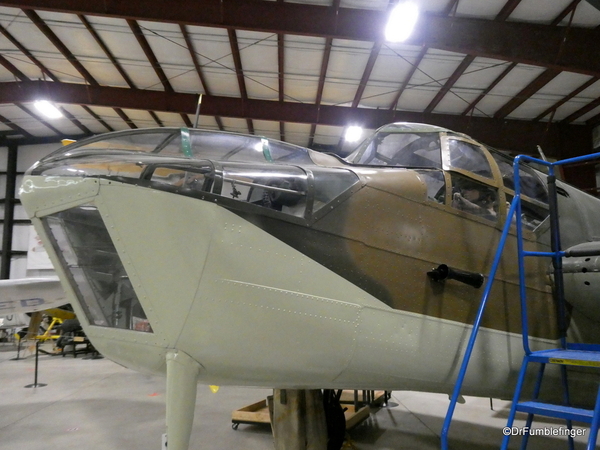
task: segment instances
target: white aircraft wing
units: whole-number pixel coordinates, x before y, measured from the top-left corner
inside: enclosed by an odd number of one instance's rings
[[[58,277],[44,277],[42,278],[29,278],[0,280],[0,316],[16,313],[32,312],[45,310],[50,308],[54,308],[68,303],[65,293],[61,285]]]

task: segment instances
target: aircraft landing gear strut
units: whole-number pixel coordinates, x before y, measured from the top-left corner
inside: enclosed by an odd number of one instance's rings
[[[166,413],[167,437],[162,439],[168,439],[168,450],[188,450],[189,443],[193,422],[195,408],[197,387],[197,380],[200,368],[199,364],[184,352],[174,350],[167,352],[167,380]]]

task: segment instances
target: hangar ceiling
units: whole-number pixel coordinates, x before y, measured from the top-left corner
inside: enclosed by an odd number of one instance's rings
[[[414,34],[404,44],[385,43],[382,30],[394,0],[187,0],[123,2],[116,0],[0,0],[0,138],[35,142],[62,137],[77,137],[114,130],[163,126],[193,126],[198,98],[201,93],[199,127],[263,135],[314,148],[342,149],[344,127],[359,124],[370,130],[390,121],[419,121],[445,126],[466,133],[501,148],[533,152],[537,143],[548,146],[556,154],[555,141],[591,141],[591,131],[600,121],[600,11],[584,0],[414,0],[422,12]],[[44,119],[33,107],[33,101],[42,97],[55,103],[65,115],[61,120]]]

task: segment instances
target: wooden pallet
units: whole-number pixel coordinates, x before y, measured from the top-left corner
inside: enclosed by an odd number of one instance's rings
[[[346,419],[346,429],[350,429],[369,417],[371,409],[368,405],[363,405],[363,391],[357,391],[358,404],[356,408],[354,404],[355,398],[354,391],[350,390],[344,390],[340,398],[340,402],[345,410],[344,414]],[[232,428],[237,429],[239,424],[270,424],[270,415],[266,400],[262,400],[233,411],[232,416]],[[385,402],[385,391],[374,391],[373,400],[371,405],[380,405]]]
[[[240,423],[247,424],[257,424],[259,423],[270,424],[270,415],[266,399],[264,399],[255,403],[248,405],[232,412],[232,426],[235,430]]]
[[[354,404],[342,404],[342,407],[345,408],[344,414],[346,421],[346,430],[349,430],[361,422],[369,417],[371,409],[368,405],[361,406],[360,405],[356,411]]]
[[[381,406],[386,400],[386,391],[370,391],[372,395],[370,406]],[[355,399],[354,390],[343,390],[340,399],[340,403],[345,404],[350,403],[354,403]],[[363,398],[363,393],[366,391],[359,390],[357,393],[357,399],[358,403],[365,403],[365,400]],[[367,394],[367,400],[369,395]]]

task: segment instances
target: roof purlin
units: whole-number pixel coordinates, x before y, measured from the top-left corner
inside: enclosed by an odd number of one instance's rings
[[[86,18],[82,15],[78,15],[78,17],[85,27],[113,65],[128,85],[132,88],[137,88],[129,76],[122,67],[121,65],[116,59],[108,47],[101,38]],[[150,111],[149,112],[151,116],[159,126],[163,126],[162,122],[158,118],[154,112]]]
[[[497,118],[504,118],[524,103],[542,88],[561,73],[561,70],[551,69],[547,69],[524,88],[514,97],[499,109],[493,116]],[[556,26],[569,14],[571,14],[568,26],[564,30],[564,42],[566,42],[575,10],[580,0],[575,0],[570,4],[552,21],[552,26]],[[558,47],[557,60],[564,51],[564,44]],[[557,109],[552,109],[553,114]]]
[[[146,57],[150,63],[163,87],[166,92],[175,92],[149,44],[138,23],[134,20],[127,20],[128,25],[136,38]],[[193,126],[187,115],[181,114],[180,116],[188,128]],[[160,124],[159,120],[155,113],[151,113],[153,119]]]
[[[36,114],[31,111],[20,102],[15,102],[15,105],[26,113],[34,118],[56,134],[58,135],[62,135],[65,133],[63,133],[59,130],[40,117]]]
[[[237,36],[236,32],[232,29],[228,29],[228,35],[234,63],[236,76],[237,76],[238,84],[242,101],[242,106],[248,98],[243,71]],[[246,118],[248,130],[250,134],[254,134],[254,129],[252,121],[250,118]]]
[[[461,115],[466,115],[473,112],[475,109],[477,104],[503,79],[517,66],[517,63],[511,63],[480,95],[463,111]]]
[[[552,69],[548,69],[543,72],[511,99],[500,108],[494,115],[495,118],[501,119],[507,116],[521,105],[548,83],[558,76],[562,72]]]
[[[278,34],[277,37],[278,59],[278,85],[279,101],[283,102],[285,98],[284,81],[285,54],[284,37],[282,34]],[[283,121],[279,121],[280,133],[280,139],[285,142],[285,125]]]
[[[596,77],[592,77],[587,81],[583,84],[556,103],[541,113],[535,118],[532,120],[539,121],[547,115],[554,112],[561,106],[574,97],[592,85],[600,79],[600,78]]]
[[[193,44],[190,38],[189,34],[185,25],[180,24],[180,30],[182,34],[191,58],[195,68],[201,84],[204,91],[207,95],[211,95],[209,88],[202,69],[196,54],[194,50]],[[220,117],[215,116],[215,120],[219,129],[224,130],[223,125]]]
[[[467,54],[455,71],[438,92],[434,98],[426,108],[424,112],[428,113],[432,112],[435,108],[449,91],[472,62],[475,57],[471,55]],[[401,95],[405,89],[421,62],[428,50],[428,46],[424,46],[421,51],[417,59],[417,62],[409,73],[397,94],[390,108],[396,108]],[[458,6],[458,0],[450,0],[446,6],[443,14],[446,15],[454,14]],[[503,9],[503,11],[507,9],[507,6],[515,0],[509,0]],[[516,0],[518,4],[521,0]]]
[[[0,122],[7,126],[13,130],[23,135],[24,137],[29,138],[33,138],[33,135],[32,135],[28,132],[5,117],[0,115]]]
[[[5,28],[0,25],[0,32],[16,47],[36,65],[42,72],[43,76],[47,76],[54,81],[59,81],[57,77],[52,74],[39,60],[32,55],[30,51],[26,48],[9,33]]]
[[[431,113],[444,97],[451,89],[456,82],[469,66],[473,61],[475,57],[471,55],[467,55],[451,76],[448,79],[444,85],[425,109],[424,113]]]
[[[327,38],[326,40],[322,58],[315,102],[317,109],[321,103],[324,89],[324,85],[331,52],[333,39]],[[312,147],[314,142],[314,138],[316,131],[316,125],[314,122],[311,126],[308,146]]]
[[[0,64],[13,74],[14,76],[22,81],[29,81],[29,78],[15,66],[9,61],[4,57],[0,54]]]
[[[0,54],[0,63],[16,77],[23,81],[29,81],[28,77],[11,63],[2,56]],[[19,103],[15,105],[37,120],[49,129],[59,135],[63,134],[60,131]],[[61,113],[76,126],[86,134],[91,134],[91,131],[80,122],[64,108],[60,108]],[[9,36],[12,43],[26,52],[26,56],[30,54],[20,43],[5,30],[4,35]],[[35,60],[36,64],[41,68],[44,75],[51,74],[48,70],[43,67],[39,61]]]
[[[508,18],[516,8],[521,2],[521,0],[508,0],[505,4],[501,10],[497,15],[495,19],[497,21],[503,21],[508,19]]]
[[[48,25],[39,17],[35,11],[23,9],[23,11],[27,16],[40,30],[82,76],[86,82],[93,86],[99,86],[99,84],[94,78],[77,59],[72,53],[52,31]],[[123,111],[119,109],[115,109],[115,112],[127,123],[130,128],[138,128]]]
[[[38,28],[46,37],[80,74],[85,81],[91,85],[97,85],[99,84],[87,70],[77,59],[73,54],[43,20],[39,16],[35,11],[24,9],[25,14]]]

